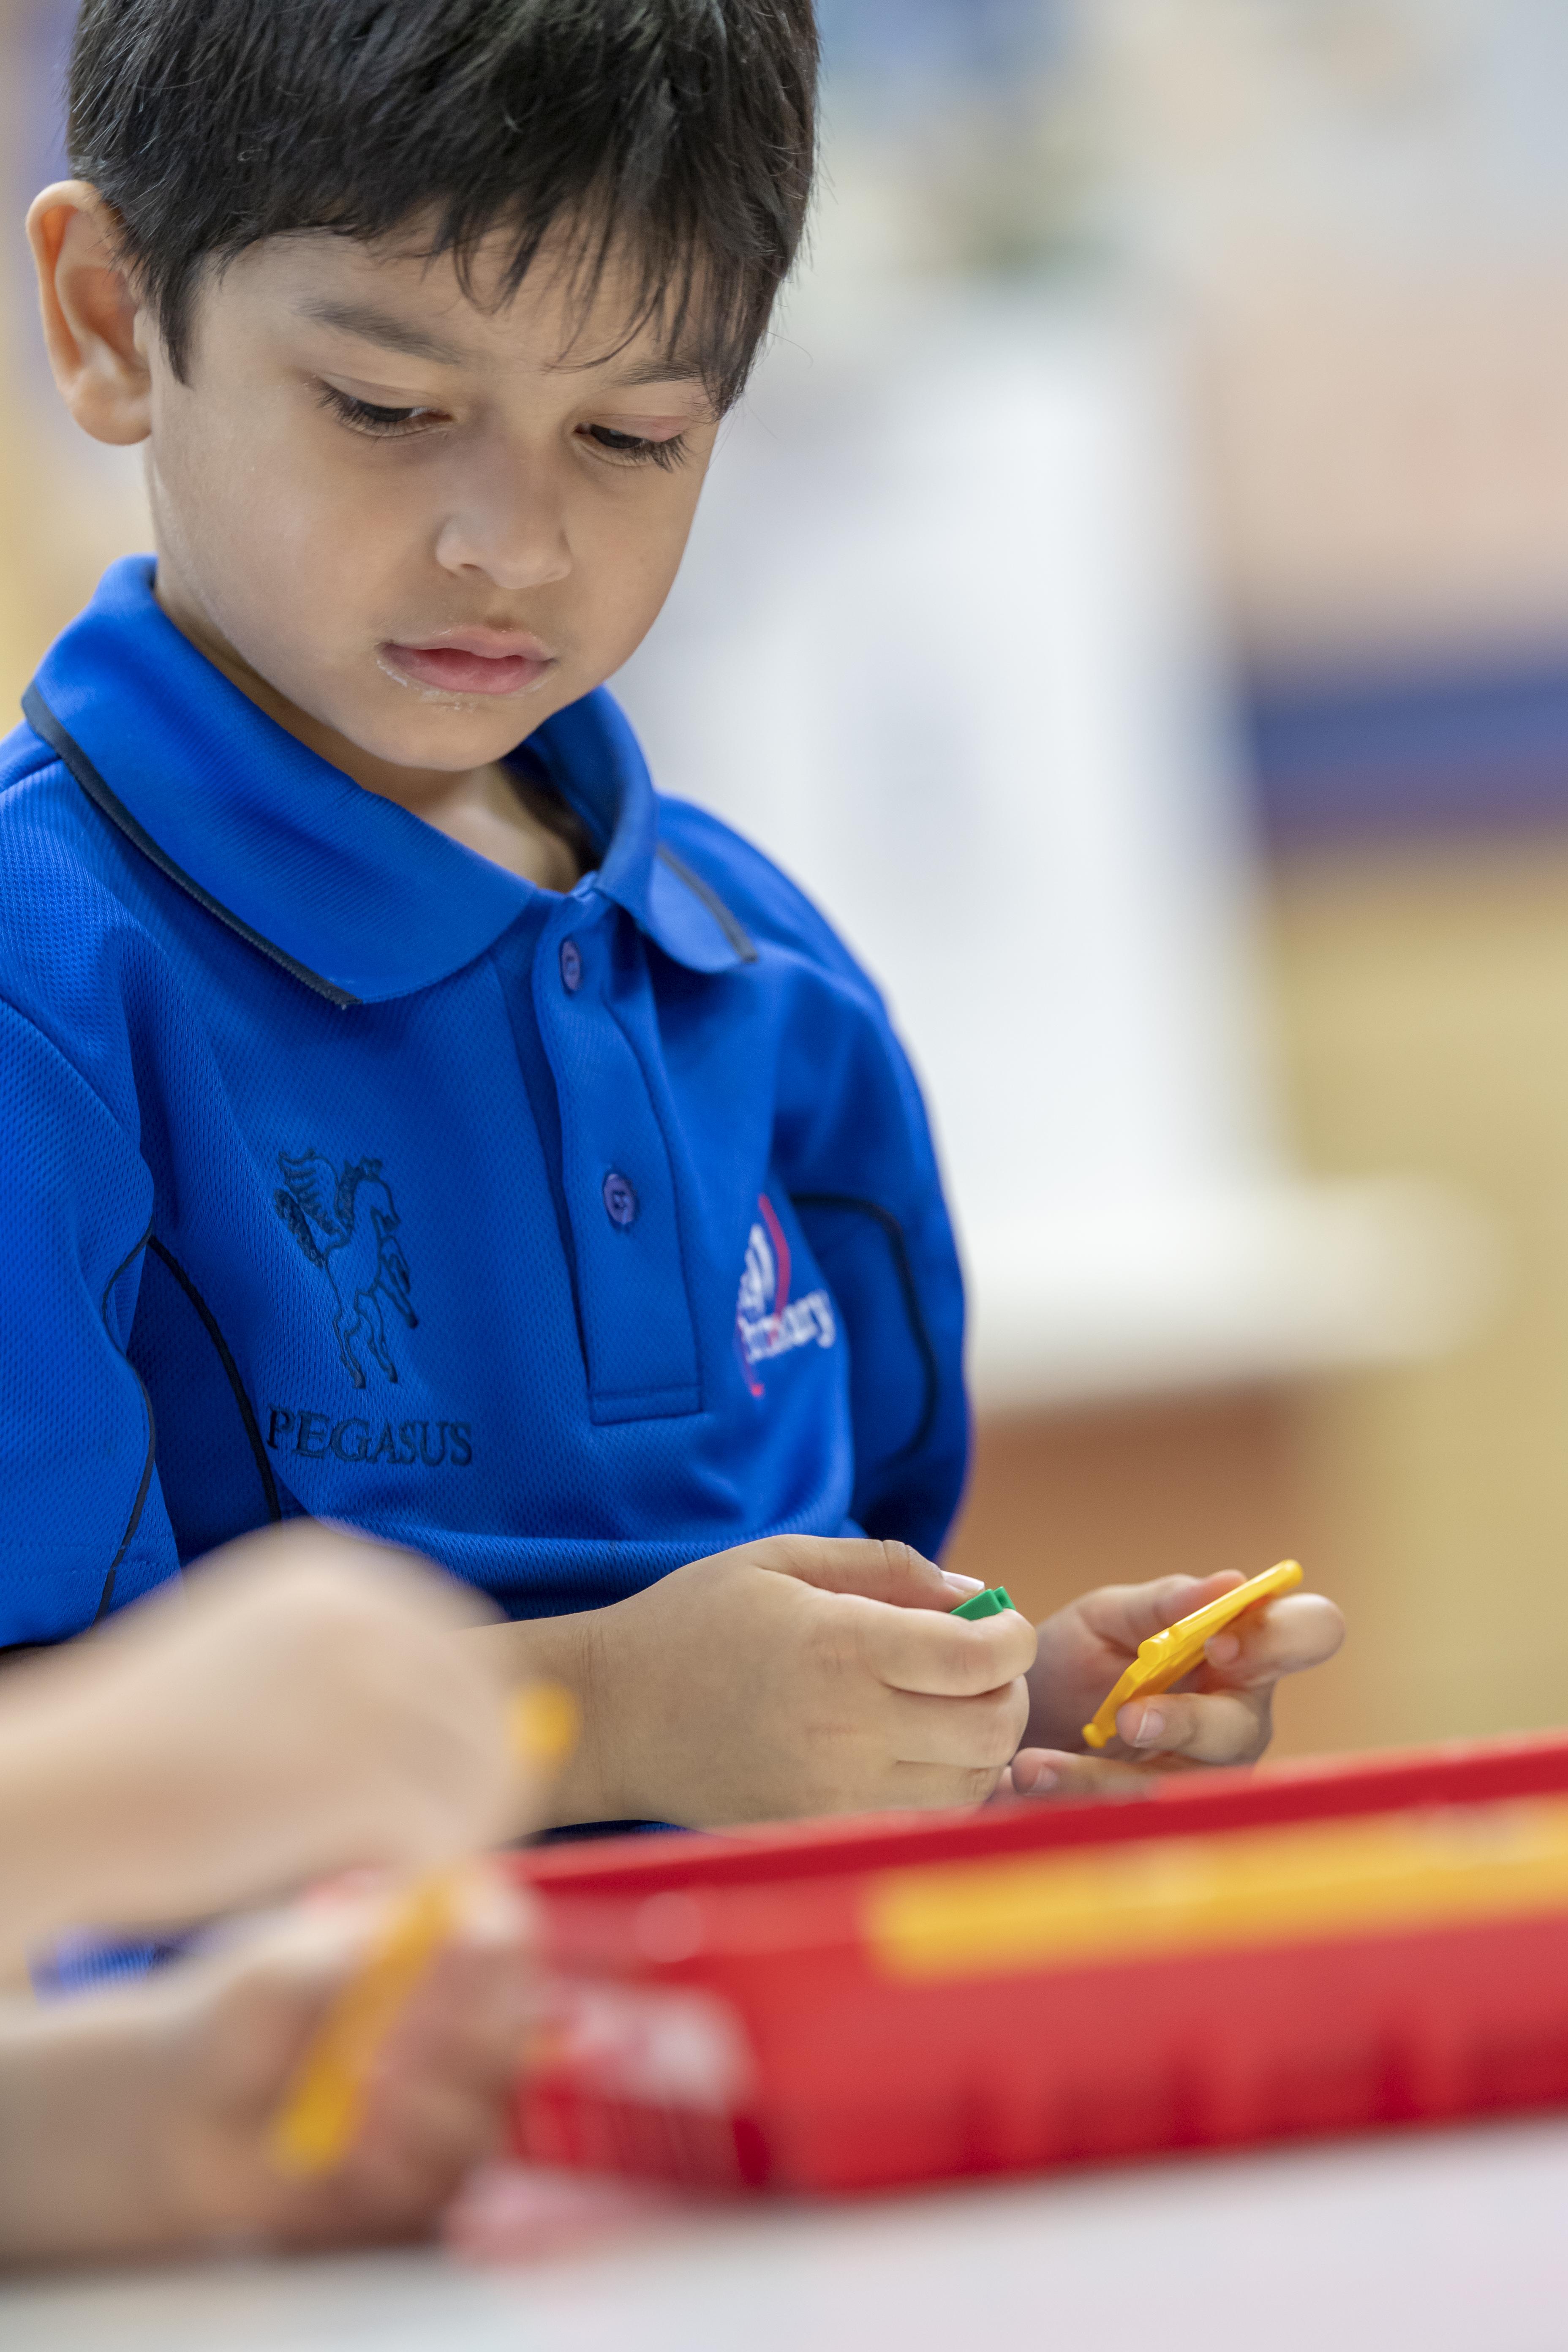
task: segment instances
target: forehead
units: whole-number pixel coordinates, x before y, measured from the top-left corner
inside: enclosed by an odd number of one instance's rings
[[[649,305],[642,273],[628,250],[612,246],[596,269],[584,265],[581,242],[565,231],[552,233],[517,289],[506,286],[514,247],[503,231],[491,233],[461,262],[451,253],[433,253],[415,237],[369,242],[327,230],[271,238],[242,254],[222,275],[228,295],[255,319],[365,345],[428,365],[481,371],[500,368],[573,382],[586,374],[628,385],[675,381],[700,391],[705,373],[689,331],[674,342],[659,304]]]

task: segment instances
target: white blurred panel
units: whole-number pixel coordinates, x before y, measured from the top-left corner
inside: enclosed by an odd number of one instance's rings
[[[616,682],[664,790],[705,803],[760,842],[818,899],[883,985],[926,1086],[973,1280],[975,1380],[983,1401],[1002,1402],[1279,1370],[1281,1292],[1300,1275],[1321,1293],[1321,1224],[1280,1161],[1256,1030],[1247,850],[1187,490],[1178,372],[1158,321],[1121,300],[933,290],[781,341],[721,442],[684,572],[656,630]],[[1366,1300],[1352,1332],[1313,1312],[1309,1360],[1367,1351]],[[1272,1279],[1257,1282],[1259,1229],[1267,1229]]]
[[[1116,313],[1006,310],[958,299],[905,314],[874,353],[779,347],[720,450],[683,577],[658,629],[616,684],[648,745],[661,786],[711,805],[761,842],[818,898],[885,985],[932,1093],[955,1192],[972,1222],[1048,1198],[1211,1182],[1265,1153],[1255,1055],[1244,1039],[1244,895],[1230,776],[1194,646],[1195,595],[1177,502],[1165,373],[1148,331]]]

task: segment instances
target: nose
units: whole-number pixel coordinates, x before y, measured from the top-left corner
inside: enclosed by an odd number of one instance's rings
[[[502,589],[517,591],[563,580],[573,569],[563,487],[547,457],[524,457],[510,450],[493,452],[458,487],[438,532],[436,553],[442,567],[456,574],[478,572]]]

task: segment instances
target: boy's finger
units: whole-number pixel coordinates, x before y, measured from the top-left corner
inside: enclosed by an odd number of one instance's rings
[[[485,2091],[514,2077],[524,2058],[534,2027],[539,1998],[520,1963],[502,1974],[492,1968],[463,1968],[460,1958],[456,1965],[439,1959],[428,1985],[421,1988],[388,2042],[382,2063],[395,2070],[437,2074],[458,2085]]]
[[[1087,1596],[1082,1607],[1095,1632],[1133,1652],[1144,1641],[1238,1586],[1245,1580],[1237,1571],[1220,1571],[1205,1579],[1175,1574],[1145,1584],[1107,1587]]]
[[[950,1808],[973,1808],[984,1803],[996,1791],[1005,1768],[975,1768],[902,1762],[895,1764],[877,1802],[898,1810],[933,1811]]]
[[[1012,1759],[1028,1718],[1029,1694],[1022,1676],[1002,1689],[959,1700],[900,1690],[890,1694],[889,1733],[896,1758],[910,1763],[1000,1770]]]
[[[1071,1800],[1119,1796],[1132,1797],[1149,1795],[1165,1772],[1156,1762],[1136,1763],[1107,1757],[1035,1748],[1020,1750],[1012,1761],[1011,1779],[1014,1794],[1027,1799]]]
[[[948,1574],[909,1546],[899,1541],[870,1538],[828,1538],[788,1534],[749,1545],[732,1556],[827,1591],[858,1595],[897,1607],[947,1612],[981,1588],[975,1579]]]
[[[505,2125],[505,2092],[448,2080],[430,2070],[406,2074],[393,2067],[370,2088],[363,2126],[344,2163],[344,2174],[356,2175],[367,2182],[397,2180],[414,2187],[418,2202],[455,2185],[464,2173],[495,2148]]]
[[[1035,1629],[1015,1610],[971,1622],[921,1609],[891,1609],[865,1604],[856,1612],[860,1661],[878,1680],[896,1690],[952,1698],[998,1691],[1029,1671],[1037,1649]]]
[[[1128,1748],[1139,1756],[1178,1756],[1191,1761],[1216,1765],[1248,1762],[1260,1754],[1270,1734],[1268,1693],[1235,1690],[1192,1696],[1165,1693],[1152,1699],[1130,1701],[1117,1715],[1117,1731]]]
[[[1334,1655],[1344,1639],[1345,1624],[1340,1611],[1325,1595],[1297,1592],[1248,1613],[1211,1640],[1205,1654],[1210,1669],[1230,1687],[1244,1688],[1270,1683],[1283,1675],[1321,1664]]]

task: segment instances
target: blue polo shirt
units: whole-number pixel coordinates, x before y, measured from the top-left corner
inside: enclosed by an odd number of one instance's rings
[[[886,1533],[935,1552],[957,1504],[965,1456],[960,1277],[921,1097],[875,991],[816,910],[762,856],[708,814],[656,793],[627,722],[603,688],[542,724],[516,757],[574,811],[595,844],[598,864],[564,897],[514,877],[349,780],[273,724],[178,632],[155,604],[150,560],[120,563],[46,659],[0,763],[0,1644],[66,1637],[245,1529],[309,1513],[419,1549],[521,1616],[608,1604],[691,1559],[777,1530]]]

